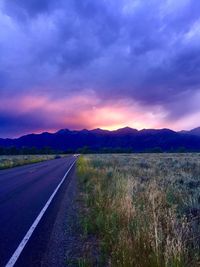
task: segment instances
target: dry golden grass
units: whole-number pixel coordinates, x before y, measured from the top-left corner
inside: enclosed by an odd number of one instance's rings
[[[92,234],[98,238],[100,249],[100,257],[98,266],[127,267],[169,267],[200,266],[200,154],[139,154],[127,155],[123,154],[121,155],[90,155],[80,157],[78,164],[78,171],[80,179],[80,184],[84,193],[83,198],[85,205],[82,221],[86,236]]]

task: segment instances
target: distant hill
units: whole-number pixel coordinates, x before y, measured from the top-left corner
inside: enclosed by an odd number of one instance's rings
[[[86,147],[93,151],[100,151],[108,149],[129,149],[135,151],[149,151],[154,150],[173,151],[177,150],[200,151],[200,128],[189,131],[176,132],[169,129],[148,129],[138,130],[127,127],[112,131],[98,129],[91,130],[83,129],[85,130],[76,131],[65,129],[60,130],[54,133],[45,132],[40,134],[29,134],[16,139],[0,139],[0,147],[14,147],[18,148],[27,147],[29,148],[34,147],[38,149],[49,147],[53,149],[65,151],[67,150],[71,150],[75,151],[84,147]]]
[[[181,131],[181,133],[193,135],[198,136],[200,136],[200,127],[198,127],[191,130],[187,131]]]

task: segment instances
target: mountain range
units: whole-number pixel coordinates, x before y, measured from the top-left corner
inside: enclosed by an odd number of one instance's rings
[[[40,134],[30,134],[14,139],[5,138],[7,139],[0,138],[0,147],[6,148],[11,147],[21,148],[25,147],[29,148],[34,147],[38,149],[41,149],[45,147],[49,147],[52,149],[65,151],[70,150],[76,151],[77,150],[86,147],[93,151],[100,151],[103,149],[115,149],[120,148],[125,149],[129,149],[133,151],[149,151],[156,148],[159,148],[164,151],[175,151],[180,149],[184,149],[187,151],[200,151],[200,127],[187,131],[181,131],[177,132],[169,129],[148,129],[138,130],[127,127],[111,131],[98,128],[93,130],[84,129],[79,131],[75,130],[63,129],[53,133],[44,132]]]

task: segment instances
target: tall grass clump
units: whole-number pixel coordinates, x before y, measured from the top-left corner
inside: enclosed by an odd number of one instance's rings
[[[98,266],[127,267],[171,267],[200,266],[200,162],[200,156],[197,154],[180,155],[176,154],[156,155],[158,154],[136,154],[132,155],[93,155],[80,157],[78,163],[78,172],[85,208],[82,215],[82,223],[85,235],[95,235],[98,240],[100,249],[100,258]]]

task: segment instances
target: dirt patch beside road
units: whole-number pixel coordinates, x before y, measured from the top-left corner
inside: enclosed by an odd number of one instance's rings
[[[72,267],[83,266],[89,266],[82,264],[87,264],[84,259],[86,253],[91,253],[91,246],[95,245],[95,241],[89,238],[85,239],[83,233],[80,221],[80,216],[81,204],[79,196],[80,193],[77,179],[76,172],[74,171],[71,178],[70,182],[66,190],[65,195],[60,204],[56,219],[48,242],[46,251],[41,263],[41,267],[61,267],[68,266]]]

